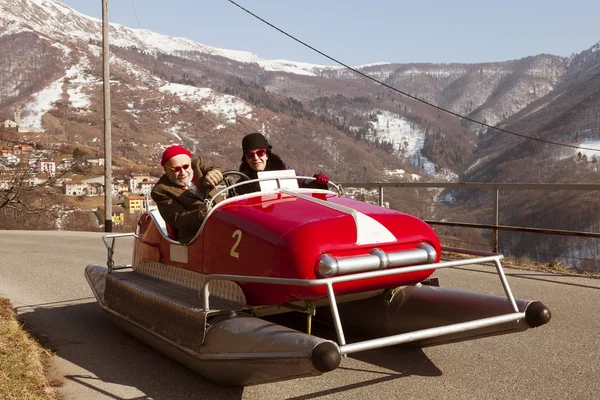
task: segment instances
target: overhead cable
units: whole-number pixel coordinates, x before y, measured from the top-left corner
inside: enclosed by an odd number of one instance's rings
[[[572,148],[580,150],[588,150],[596,152],[600,151],[599,149],[590,148],[533,137],[494,126],[488,124],[460,114],[436,105],[393,87],[370,76],[336,59],[288,33],[245,8],[232,0],[226,0],[236,6],[250,15],[297,42],[310,49],[357,74],[416,101],[467,121],[475,123],[479,125],[505,133],[531,140],[554,145]]]
[[[135,0],[132,0],[132,6],[138,26],[138,29],[141,29],[140,21],[139,20],[135,6],[134,1]]]

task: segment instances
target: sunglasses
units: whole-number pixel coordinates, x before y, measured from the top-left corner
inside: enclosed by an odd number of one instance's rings
[[[176,173],[178,173],[182,171],[183,170],[187,170],[190,166],[189,164],[185,164],[180,166],[171,167],[165,164],[166,167],[170,169]]]
[[[267,152],[268,151],[264,148],[260,148],[262,149],[251,150],[245,153],[245,157],[249,159],[253,159],[255,155],[259,157],[260,158],[264,156]]]

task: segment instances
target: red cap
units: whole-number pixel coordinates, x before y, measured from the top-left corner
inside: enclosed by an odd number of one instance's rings
[[[167,148],[163,153],[161,160],[161,166],[164,166],[167,161],[173,157],[182,154],[188,155],[191,159],[192,157],[192,153],[183,147],[181,146],[174,145]]]

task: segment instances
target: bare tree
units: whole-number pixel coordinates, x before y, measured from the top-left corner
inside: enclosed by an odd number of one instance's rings
[[[102,231],[98,224],[98,222],[93,213],[87,210],[69,210],[63,220],[61,228],[64,230],[81,231]]]
[[[29,164],[25,158],[15,167],[4,170],[0,180],[0,229],[56,229],[56,221],[58,216],[59,204],[58,198],[60,194],[56,186],[57,180],[70,170],[66,170],[57,176],[49,176],[43,179],[36,178],[30,171]]]

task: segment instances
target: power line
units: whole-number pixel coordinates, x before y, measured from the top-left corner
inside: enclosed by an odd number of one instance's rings
[[[134,13],[138,26],[139,29],[141,29],[140,21],[139,21],[137,13],[134,2],[134,0],[131,1],[131,2]]]
[[[288,33],[271,23],[238,4],[232,0],[226,0],[229,2],[264,23],[288,37],[334,62],[361,76],[379,84],[389,89],[421,103],[470,122],[505,133],[531,140],[549,144],[583,150],[588,150],[596,152],[600,151],[599,149],[589,148],[533,137],[518,133],[484,123],[428,102],[408,93],[402,91],[376,79],[334,58],[310,45]]]

